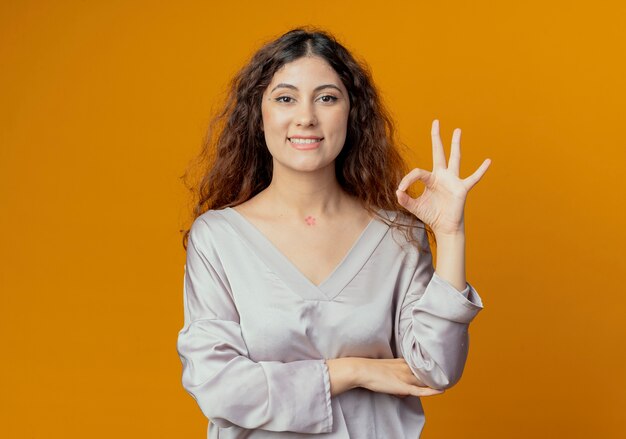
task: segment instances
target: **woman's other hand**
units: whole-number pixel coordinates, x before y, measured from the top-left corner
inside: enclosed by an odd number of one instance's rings
[[[375,392],[391,394],[399,397],[414,396],[430,396],[443,393],[446,391],[429,388],[416,378],[404,359],[400,358],[388,359],[377,359],[353,357],[326,360],[331,378],[331,395],[334,396],[347,390],[357,387],[363,387]]]
[[[392,394],[399,397],[412,396],[430,396],[444,393],[445,390],[439,390],[428,387],[415,376],[403,358],[385,359],[358,358],[356,375],[359,386],[376,392]]]

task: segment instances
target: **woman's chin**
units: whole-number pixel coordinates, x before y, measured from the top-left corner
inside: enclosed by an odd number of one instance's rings
[[[311,160],[303,159],[301,160],[294,160],[283,162],[274,160],[274,169],[283,168],[287,168],[292,171],[299,172],[313,172],[318,171],[327,167],[330,165],[334,165],[334,162],[328,163],[321,162],[319,159]]]

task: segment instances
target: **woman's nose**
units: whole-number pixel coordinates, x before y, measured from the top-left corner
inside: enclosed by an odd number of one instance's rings
[[[298,125],[309,125],[316,124],[317,120],[315,114],[314,106],[311,104],[303,104],[299,110],[296,116],[296,121]]]

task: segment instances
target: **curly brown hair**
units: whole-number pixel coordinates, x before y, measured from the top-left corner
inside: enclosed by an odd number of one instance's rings
[[[306,56],[317,56],[323,58],[337,72],[349,94],[350,106],[345,144],[335,160],[336,179],[343,190],[360,200],[364,208],[390,226],[404,229],[407,241],[422,247],[411,232],[411,228],[423,228],[435,244],[434,234],[430,228],[398,203],[395,191],[402,177],[410,171],[398,149],[406,147],[397,140],[394,123],[379,96],[366,62],[355,58],[332,34],[311,26],[305,26],[292,29],[261,47],[230,81],[225,103],[220,112],[212,118],[199,155],[192,161],[182,177],[194,200],[191,216],[191,222],[208,210],[235,206],[248,200],[266,188],[271,183],[273,167],[272,157],[266,145],[262,125],[261,103],[263,93],[270,83],[275,72],[286,64]],[[377,211],[381,209],[403,212],[392,221],[380,216]],[[190,227],[183,231],[183,246],[186,250]],[[398,222],[401,217],[409,219],[408,223]],[[193,173],[194,168],[200,169],[197,173]]]

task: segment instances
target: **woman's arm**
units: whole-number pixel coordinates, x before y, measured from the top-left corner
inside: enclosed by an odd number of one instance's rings
[[[441,234],[436,236],[437,248],[437,254],[436,273],[443,279],[448,282],[458,290],[461,291],[465,290],[467,286],[465,272],[465,233],[462,231],[457,234],[445,235]]]
[[[426,232],[419,228],[417,239],[426,251],[419,254],[417,265],[399,311],[396,336],[398,343],[398,350],[419,379],[431,388],[446,389],[454,385],[461,377],[468,354],[469,342],[469,324],[483,308],[482,300],[473,286],[466,282],[462,267],[464,250],[460,240],[442,239],[443,246],[437,250],[438,270],[434,270]],[[463,290],[459,290],[459,279],[465,283]],[[439,275],[439,269],[449,278],[445,279]]]
[[[192,395],[207,418],[215,425],[226,428],[236,426],[248,429],[260,429],[279,432],[286,431],[314,434],[331,432],[333,427],[329,374],[323,359],[314,359],[289,362],[273,361],[252,361],[242,335],[238,313],[226,274],[212,240],[211,226],[200,219],[196,219],[190,231],[185,268],[183,295],[184,303],[184,326],[178,334],[177,347],[183,366],[182,381],[183,387]]]
[[[454,130],[449,161],[447,164],[443,146],[439,133],[439,120],[434,120],[431,131],[433,159],[433,168],[431,172],[418,168],[411,170],[399,183],[397,192],[398,202],[416,217],[431,228],[437,239],[437,271],[433,270],[431,256],[425,255],[421,258],[400,311],[397,338],[403,356],[418,378],[433,388],[449,388],[460,379],[468,353],[469,343],[468,325],[483,307],[481,299],[473,287],[465,281],[465,257],[464,208],[468,192],[482,177],[492,162],[488,159],[469,177],[460,179],[460,129]],[[405,192],[416,179],[425,184],[425,189],[419,197],[413,198]],[[426,234],[422,234],[422,242],[427,246]]]

